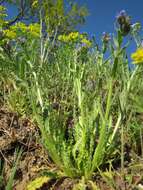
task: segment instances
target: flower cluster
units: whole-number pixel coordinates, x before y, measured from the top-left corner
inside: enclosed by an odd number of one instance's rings
[[[27,31],[30,32],[31,35],[35,37],[39,37],[40,35],[40,25],[37,23],[33,23],[35,24],[29,24],[31,25],[27,26]]]
[[[0,5],[0,18],[5,18],[7,16],[6,12],[6,8],[5,7]]]
[[[82,34],[81,34],[78,32],[72,32],[67,35],[66,34],[60,35],[58,36],[58,40],[66,43],[70,42],[75,43],[73,42],[77,43],[77,42],[82,44],[82,46],[87,47],[91,47],[92,44],[90,40],[88,40],[86,36]]]
[[[86,38],[84,38],[81,40],[82,46],[87,47],[91,47],[92,44],[91,41],[90,41]]]
[[[133,63],[136,64],[143,63],[143,47],[141,47],[137,49],[136,52],[132,53],[131,58],[133,59]]]
[[[38,37],[40,34],[40,25],[38,23],[34,23],[29,25],[24,24],[26,23],[18,22],[17,24],[11,27],[11,29],[18,32],[18,31],[24,34],[27,34],[27,32],[29,36],[29,34],[32,35],[34,37]]]
[[[7,21],[5,19],[6,15],[7,16],[6,12],[6,8],[2,6],[0,6],[0,28],[1,30],[3,26],[4,27],[7,23]]]
[[[23,33],[27,32],[27,25],[26,24],[22,22],[19,22],[9,28],[14,31],[20,31],[21,32],[22,30]]]
[[[20,36],[21,38],[21,35],[27,38],[30,37],[35,38],[40,36],[40,25],[38,23],[34,23],[27,25],[25,23],[21,22],[19,22],[11,26],[7,27],[6,27],[8,24],[8,20],[4,19],[7,17],[6,10],[7,9],[3,6],[0,6],[0,26],[1,36],[4,38],[1,40],[5,41],[9,40],[13,40]]]
[[[12,40],[16,38],[17,35],[15,34],[17,33],[11,30],[7,30],[9,29],[5,30],[4,29],[3,33],[5,37]]]
[[[105,32],[103,32],[102,39],[103,43],[108,43],[111,39],[111,38],[110,34],[109,34]]]
[[[64,42],[70,42],[77,41],[78,40],[80,36],[78,32],[72,32],[67,35],[66,34],[60,35],[58,36],[58,40]]]
[[[10,29],[7,29],[3,30],[3,35],[4,33],[5,38],[7,38],[11,40],[15,39],[20,36],[21,36],[22,33],[23,36],[27,36],[28,33],[28,36],[33,37],[39,37],[40,33],[40,25],[37,23],[31,24],[27,26],[27,25],[21,22],[19,22],[14,25],[10,27],[8,28]]]
[[[116,19],[117,17],[117,22],[119,25],[122,35],[125,36],[130,32],[131,28],[131,22],[130,18],[127,14],[125,10],[123,10],[117,15]]]

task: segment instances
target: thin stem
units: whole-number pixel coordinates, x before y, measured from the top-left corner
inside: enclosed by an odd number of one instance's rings
[[[123,123],[121,126],[121,172],[123,176],[124,174],[124,132]]]
[[[143,159],[143,140],[142,129],[140,129],[140,135],[141,147],[141,153]]]

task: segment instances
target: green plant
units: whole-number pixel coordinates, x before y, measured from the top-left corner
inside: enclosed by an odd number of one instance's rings
[[[91,74],[88,70],[89,65],[96,71],[97,66],[91,62],[88,66],[84,64],[77,59],[77,50],[70,49],[70,53],[68,53],[68,60],[63,54],[63,53],[67,55],[68,49],[71,47],[66,46],[66,52],[60,51],[60,53],[56,56],[54,65],[47,65],[51,70],[50,76],[54,70],[55,78],[48,81],[49,76],[45,74],[43,80],[42,77],[40,82],[38,79],[38,75],[34,72],[33,74],[36,86],[32,93],[37,92],[37,98],[43,110],[43,116],[40,115],[36,105],[33,101],[33,109],[35,114],[35,118],[39,125],[42,135],[42,140],[46,149],[48,150],[50,156],[56,165],[63,171],[65,175],[72,177],[84,176],[87,180],[91,178],[93,173],[104,161],[106,149],[108,149],[109,141],[111,134],[112,119],[111,115],[113,82],[112,76],[106,81],[105,88],[105,92],[108,98],[98,96],[100,93],[99,88],[88,93],[88,87],[86,81]],[[53,102],[50,98],[45,102],[43,101],[46,93],[55,95]],[[56,83],[57,90],[53,93],[48,85],[52,83],[54,87]],[[40,91],[42,82],[45,89],[41,90]],[[46,116],[45,110],[49,111]],[[48,67],[45,71],[49,71]],[[53,106],[57,104],[57,108]],[[46,80],[47,85],[44,85]],[[53,69],[57,67],[57,70]],[[119,126],[119,119],[118,124]]]
[[[16,157],[15,162],[13,164],[13,168],[12,166],[11,172],[7,181],[5,183],[4,174],[3,176],[4,172],[4,163],[3,165],[1,160],[0,162],[0,187],[3,188],[3,186],[5,190],[12,190],[13,188],[14,182],[14,178],[16,171],[19,161],[20,157],[21,157],[22,151],[20,150],[19,152],[17,149],[15,153]]]
[[[36,121],[41,131],[41,141],[48,152],[51,158],[59,170],[62,171],[62,175],[74,178],[80,178],[79,184],[74,188],[85,189],[88,183],[96,189],[96,186],[92,182],[92,177],[96,171],[100,171],[104,165],[106,168],[110,162],[115,166],[119,161],[124,175],[125,162],[130,155],[125,149],[129,141],[132,149],[136,154],[143,154],[141,151],[143,146],[142,133],[142,116],[143,108],[142,95],[143,89],[142,68],[142,56],[143,52],[141,46],[140,38],[137,38],[138,31],[136,25],[131,27],[130,20],[124,11],[118,15],[116,32],[112,37],[108,34],[104,34],[102,38],[102,46],[97,46],[95,41],[90,48],[83,43],[88,42],[88,46],[92,42],[87,40],[87,35],[74,32],[58,36],[56,31],[52,40],[48,35],[42,32],[42,19],[40,26],[40,35],[36,38],[33,37],[11,43],[11,41],[0,48],[0,69],[1,73],[0,77],[1,81],[0,86],[1,93],[4,98],[5,102],[13,110],[18,112],[22,116],[31,116],[32,120]],[[127,56],[127,49],[130,43],[130,38],[125,41],[124,36],[128,37],[128,35],[134,37],[137,44],[137,51],[132,57],[137,65],[132,69]],[[84,35],[86,40],[80,42]],[[10,45],[10,49],[5,47],[5,45]],[[111,177],[111,184],[114,176],[106,176]],[[133,137],[135,143],[131,143]]]

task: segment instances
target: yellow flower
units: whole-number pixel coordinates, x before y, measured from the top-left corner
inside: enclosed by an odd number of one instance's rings
[[[143,63],[143,47],[139,48],[135,51],[137,52],[132,53],[131,57],[133,60],[133,62],[134,64]]]
[[[0,5],[0,16],[1,16],[5,15],[6,9],[5,7]]]
[[[3,31],[5,36],[10,39],[15,39],[17,35],[15,34],[17,33],[11,30],[7,30],[9,29]]]
[[[91,47],[92,44],[91,41],[87,40],[89,39],[83,38],[81,41],[85,46],[90,47]]]
[[[9,15],[6,14],[6,10],[8,10],[3,6],[0,5],[0,19],[3,19]]]
[[[5,11],[7,9],[5,7],[0,5],[0,12]]]
[[[19,32],[23,34],[23,35],[27,35],[28,33],[28,36],[31,35],[34,37],[39,37],[40,33],[40,25],[37,23],[33,23],[27,26],[26,24],[22,22],[19,22],[9,28],[11,29],[11,30],[15,32]]]
[[[83,47],[91,47],[92,43],[90,40],[88,40],[84,34],[80,34],[79,32],[72,32],[67,35],[66,34],[60,35],[58,36],[58,40],[63,42],[67,42],[66,43],[68,42],[81,43],[85,46]]]
[[[6,21],[0,18],[0,28],[3,28],[7,23],[8,25],[8,21]]]
[[[40,35],[40,25],[37,23],[33,23],[35,24],[30,24],[28,27],[28,29],[31,35],[35,37],[39,37]]]
[[[79,36],[79,33],[77,32],[71,32],[69,35],[69,40],[72,41],[73,40],[77,40]]]
[[[59,41],[68,42],[72,42],[78,40],[79,36],[79,33],[77,32],[72,32],[67,35],[63,34],[64,35],[59,35],[58,38]]]
[[[58,38],[59,41],[68,42],[69,38],[68,40],[68,35],[67,37],[64,33],[64,35],[59,35]]]
[[[26,24],[22,22],[20,22],[16,23],[16,24],[11,26],[10,29],[15,32],[19,32],[26,33],[28,32],[27,25]]]

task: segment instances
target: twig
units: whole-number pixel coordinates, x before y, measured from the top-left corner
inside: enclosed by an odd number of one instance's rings
[[[0,153],[6,162],[8,162],[9,165],[12,166],[12,164],[5,156],[1,150],[0,149]]]

